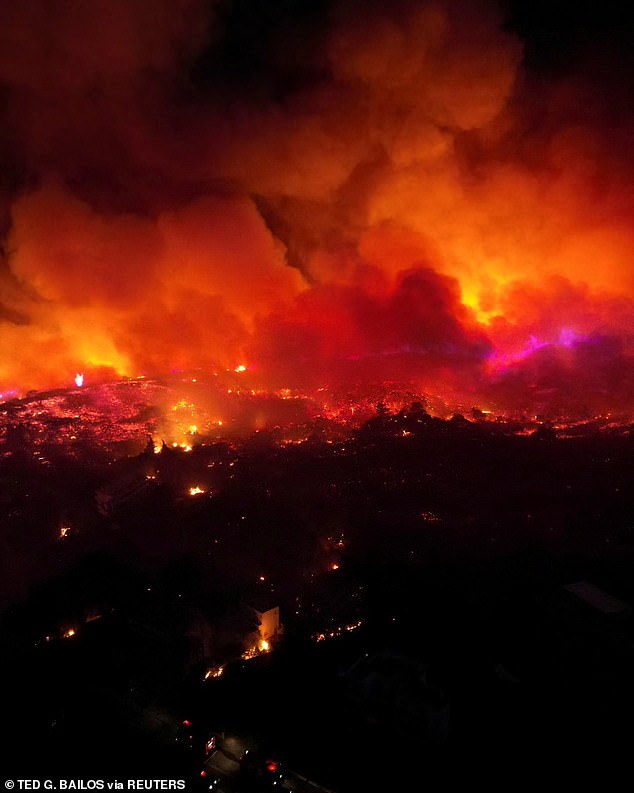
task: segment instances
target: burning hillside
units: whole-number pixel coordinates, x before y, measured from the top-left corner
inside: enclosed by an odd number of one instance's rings
[[[501,411],[491,402],[481,408],[464,402],[446,402],[444,396],[420,393],[412,383],[394,382],[371,383],[366,380],[336,388],[265,390],[240,372],[177,373],[161,378],[137,378],[31,394],[0,404],[0,456],[27,455],[46,467],[59,455],[91,460],[98,449],[108,459],[137,454],[152,441],[158,454],[164,445],[181,452],[218,443],[242,444],[259,436],[261,443],[284,446],[310,440],[331,443],[352,438],[362,427],[378,422],[389,435],[410,436],[408,414],[421,415],[438,427],[457,413],[466,415],[471,423],[496,423],[496,433],[530,435],[546,424],[562,436],[615,428],[629,435],[633,415],[622,412],[591,413],[585,405],[588,394],[579,395],[578,401],[564,399],[561,393],[547,388],[533,394],[532,410]]]

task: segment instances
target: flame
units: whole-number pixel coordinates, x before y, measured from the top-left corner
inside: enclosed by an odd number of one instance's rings
[[[75,376],[74,381],[76,386],[80,388],[84,385],[84,374],[82,373],[77,373]]]
[[[356,630],[362,626],[362,621],[358,620],[357,622],[335,627],[325,631],[314,634],[313,639],[318,642],[320,642],[332,638],[336,638]]]
[[[263,654],[269,653],[272,649],[271,645],[266,639],[260,639],[257,643],[249,647],[240,657],[244,660],[249,660]]]

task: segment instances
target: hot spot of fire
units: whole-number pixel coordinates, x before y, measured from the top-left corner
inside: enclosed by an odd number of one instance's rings
[[[242,653],[241,658],[244,660],[249,660],[266,653],[270,652],[272,648],[270,642],[264,639],[260,639],[257,643],[249,647],[246,651]]]
[[[357,621],[358,622],[335,627],[325,631],[314,634],[313,639],[318,642],[333,638],[337,638],[356,630],[363,624],[361,620]]]

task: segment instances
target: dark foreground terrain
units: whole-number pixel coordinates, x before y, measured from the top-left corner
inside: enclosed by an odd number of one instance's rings
[[[3,765],[15,778],[180,779],[206,790],[217,767],[220,791],[274,789],[272,781],[237,763],[247,746],[279,761],[286,790],[419,790],[434,778],[516,780],[555,767],[567,774],[597,760],[611,768],[629,753],[634,695],[634,436],[624,427],[559,436],[548,426],[524,435],[509,423],[434,419],[416,406],[395,416],[383,411],[344,441],[327,440],[317,432],[300,444],[261,432],[244,442],[201,444],[189,452],[167,448],[116,461],[97,453],[50,456],[45,467],[18,449],[2,461],[2,670],[5,735]],[[284,629],[266,652],[242,659],[258,634],[258,613],[278,605]]]

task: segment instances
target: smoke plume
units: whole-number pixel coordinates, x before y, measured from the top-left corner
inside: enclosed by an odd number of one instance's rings
[[[246,363],[266,385],[310,386],[345,380],[409,379],[424,387],[447,388],[493,402],[497,408],[530,406],[554,390],[564,410],[581,383],[588,409],[619,410],[634,407],[631,368],[634,338],[632,192],[631,57],[610,49],[610,26],[602,26],[594,44],[572,30],[558,58],[541,48],[535,32],[514,7],[467,0],[392,3],[319,0],[304,4],[173,0],[26,0],[0,7],[0,158],[0,228],[3,238],[0,278],[0,387],[21,390],[69,384],[77,371],[94,378]]]

